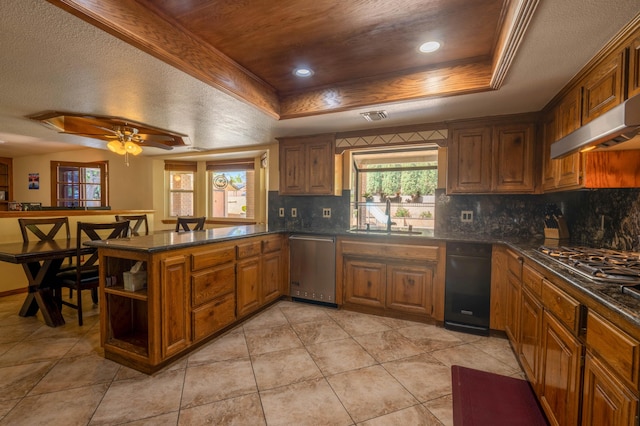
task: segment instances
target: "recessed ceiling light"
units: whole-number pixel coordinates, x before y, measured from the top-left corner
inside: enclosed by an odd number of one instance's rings
[[[294,69],[293,73],[295,76],[304,78],[311,77],[314,73],[313,69],[301,67],[299,68]]]
[[[430,53],[435,51],[439,49],[441,45],[439,42],[435,41],[430,41],[422,44],[419,48],[420,52],[426,53]]]

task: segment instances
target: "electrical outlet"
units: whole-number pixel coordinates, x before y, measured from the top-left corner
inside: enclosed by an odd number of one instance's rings
[[[297,218],[297,208],[291,208],[291,217],[295,218],[296,216]]]
[[[285,210],[282,206],[280,209],[279,207],[278,214],[280,218],[281,216],[281,218],[285,216]]]
[[[461,211],[461,222],[466,223],[474,222],[473,221],[473,211]]]
[[[322,211],[322,217],[325,218],[330,218],[331,216],[331,208],[323,208]]]

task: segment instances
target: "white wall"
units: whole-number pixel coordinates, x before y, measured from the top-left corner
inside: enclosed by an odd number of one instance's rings
[[[62,153],[19,157],[13,159],[13,185],[14,201],[27,202],[40,202],[44,206],[51,206],[51,188],[50,161],[84,162],[108,161],[109,167],[109,205],[116,210],[149,210],[154,209],[153,194],[153,160],[149,157],[140,156],[130,157],[130,167],[126,166],[124,157],[105,150],[87,148],[74,151],[67,151]],[[28,177],[30,173],[39,173],[40,181],[40,189],[28,189]]]

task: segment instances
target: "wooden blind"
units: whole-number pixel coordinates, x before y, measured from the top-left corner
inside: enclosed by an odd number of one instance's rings
[[[165,165],[164,169],[167,171],[174,171],[193,172],[197,172],[197,162],[187,161],[169,160],[165,160]]]

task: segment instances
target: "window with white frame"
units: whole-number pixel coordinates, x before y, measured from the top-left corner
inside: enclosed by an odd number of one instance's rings
[[[168,217],[189,216],[194,216],[195,212],[195,178],[198,165],[194,162],[189,162],[165,161],[165,169],[168,180],[167,186],[168,190]]]
[[[213,218],[236,219],[254,219],[256,215],[256,201],[254,159],[219,161],[207,161],[207,177],[209,196],[208,216]]]

